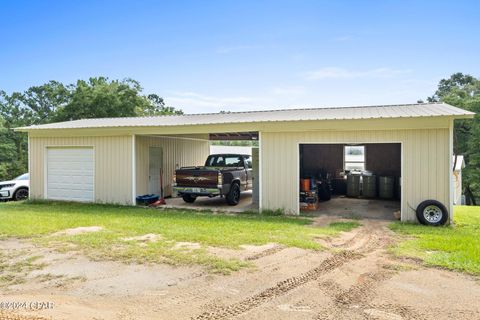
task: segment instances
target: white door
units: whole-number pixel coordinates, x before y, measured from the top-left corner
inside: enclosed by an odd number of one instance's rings
[[[51,147],[47,148],[46,163],[46,198],[56,200],[66,200],[73,201],[90,202],[94,202],[94,151],[92,147],[64,148]]]
[[[162,165],[162,148],[158,147],[150,147],[149,150],[149,189],[148,193],[151,194],[161,195],[161,182],[160,178]]]

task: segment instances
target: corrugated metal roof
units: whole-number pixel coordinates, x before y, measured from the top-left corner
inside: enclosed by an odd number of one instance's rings
[[[296,109],[219,113],[175,115],[165,116],[143,117],[108,118],[86,119],[17,128],[17,130],[58,129],[70,129],[116,127],[174,126],[216,124],[266,122],[295,121],[361,119],[406,118],[447,116],[460,117],[472,117],[474,113],[443,103],[435,103],[431,104],[414,104],[347,107]]]

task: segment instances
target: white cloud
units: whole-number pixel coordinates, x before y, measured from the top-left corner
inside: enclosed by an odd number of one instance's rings
[[[181,109],[188,113],[194,113],[217,112],[222,110],[229,111],[235,111],[239,109],[244,109],[253,107],[259,104],[263,99],[242,96],[228,97],[211,96],[193,92],[174,92],[165,98],[167,104]]]
[[[378,68],[367,70],[351,70],[343,68],[330,67],[323,68],[306,72],[304,75],[307,80],[341,79],[371,78],[391,78],[399,75],[411,73],[413,70],[407,69]]]
[[[275,95],[303,95],[307,92],[306,91],[305,87],[301,86],[277,86],[271,88],[270,92]]]

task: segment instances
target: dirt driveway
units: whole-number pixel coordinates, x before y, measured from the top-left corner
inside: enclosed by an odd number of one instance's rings
[[[175,267],[160,265],[127,265],[116,262],[92,262],[83,257],[46,251],[41,252],[49,260],[48,265],[29,281],[12,286],[8,290],[1,292],[0,301],[40,301],[54,303],[52,308],[39,311],[0,312],[0,319],[93,319],[362,319],[480,319],[480,287],[478,279],[459,273],[432,268],[426,268],[415,262],[393,258],[387,251],[388,245],[397,240],[384,221],[362,220],[362,226],[337,238],[323,243],[329,250],[318,252],[293,248],[285,248],[273,244],[259,247],[248,246],[240,253],[234,250],[218,250],[219,255],[239,255],[255,264],[255,269],[246,269],[228,276],[207,274],[197,267]],[[22,250],[33,255],[38,250],[16,240],[0,241],[3,251]],[[321,224],[327,222],[318,217],[316,223]],[[45,281],[38,281],[39,274]]]

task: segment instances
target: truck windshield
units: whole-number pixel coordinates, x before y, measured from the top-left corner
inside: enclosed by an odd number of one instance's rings
[[[211,167],[243,167],[244,165],[243,160],[241,156],[229,155],[213,155],[208,157],[207,161],[206,166]]]

